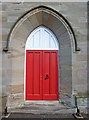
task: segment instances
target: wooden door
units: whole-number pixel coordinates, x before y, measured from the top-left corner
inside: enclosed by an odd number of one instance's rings
[[[58,98],[58,51],[54,50],[56,51],[49,50],[45,50],[44,52],[43,50],[43,99],[46,100],[57,100]]]
[[[58,51],[56,50],[36,50],[30,51],[32,50],[27,50],[26,53],[26,100],[57,100],[58,98]]]
[[[31,51],[27,50],[26,53],[26,100],[41,100],[42,98],[42,51]]]

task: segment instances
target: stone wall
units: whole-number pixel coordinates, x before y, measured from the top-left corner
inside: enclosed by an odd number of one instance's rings
[[[35,18],[30,17],[30,20],[32,24],[31,23],[29,27],[29,21],[26,21],[26,22],[25,26],[17,27],[19,28],[14,35],[12,41],[10,41],[10,45],[8,53],[2,52],[2,49],[6,47],[6,45],[10,31],[18,19],[25,13],[31,9],[40,5],[43,5],[51,8],[55,10],[64,16],[68,21],[72,27],[75,33],[77,41],[78,46],[81,50],[79,51],[74,52],[72,48],[74,43],[73,43],[72,39],[69,39],[68,33],[62,30],[66,30],[62,28],[56,30],[63,32],[62,36],[56,33],[56,37],[57,36],[59,35],[59,37],[61,44],[60,55],[63,57],[60,57],[61,70],[60,77],[59,75],[62,84],[61,85],[61,91],[62,93],[60,98],[65,102],[67,101],[70,105],[71,100],[70,97],[72,94],[79,93],[86,93],[87,91],[87,40],[87,3],[77,2],[78,3],[60,2],[62,3],[56,2],[52,3],[50,2],[44,3],[40,2],[42,3],[3,3],[2,6],[2,19],[0,23],[1,24],[2,21],[2,27],[0,26],[0,30],[2,28],[2,33],[0,33],[0,38],[2,38],[2,48],[0,54],[1,52],[2,58],[2,69],[3,67],[2,74],[2,78],[3,96],[5,95],[6,96],[11,96],[11,100],[13,99],[14,102],[14,97],[12,97],[15,93],[17,96],[17,100],[18,102],[21,97],[21,101],[23,102],[24,88],[23,90],[24,82],[24,50],[26,39],[22,40],[20,40],[27,37],[25,33],[30,33],[31,30],[34,29],[37,24],[41,23],[41,19],[35,19],[40,17],[38,15],[43,13],[40,13],[33,17]],[[51,23],[44,21],[44,24],[49,26],[49,28],[52,24],[54,18],[52,18],[48,21],[53,20]],[[54,25],[52,30],[54,31],[58,27],[57,20]],[[44,19],[48,19],[46,13],[42,16],[46,18]],[[20,102],[17,103],[15,100],[16,104],[20,104]],[[9,103],[8,106],[12,106]],[[18,95],[22,96],[18,97]],[[9,97],[9,101],[10,101],[10,97]]]

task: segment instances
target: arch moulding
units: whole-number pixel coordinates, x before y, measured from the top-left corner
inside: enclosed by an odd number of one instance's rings
[[[75,35],[73,30],[70,24],[65,18],[65,16],[64,18],[61,14],[54,10],[48,7],[44,6],[39,6],[37,7],[36,7],[32,9],[27,12],[17,20],[15,24],[13,26],[9,33],[7,40],[6,47],[2,50],[7,51],[8,51],[10,44],[10,42],[14,42],[12,41],[11,41],[13,37],[13,36],[19,27],[27,20],[29,20],[29,24],[32,24],[29,19],[30,17],[35,15],[39,13],[44,15],[41,16],[42,21],[37,24],[38,25],[33,26],[33,27],[29,33],[30,35],[30,32],[34,30],[34,29],[42,24],[43,25],[49,28],[56,34],[56,31],[54,31],[55,29],[54,30],[45,24],[43,19],[46,17],[44,17],[46,12],[47,15],[48,13],[50,18],[51,16],[55,18],[56,19],[52,22],[56,21],[55,22],[57,21],[55,20],[60,21],[61,25],[61,26],[65,27],[62,29],[65,29],[65,31],[67,30],[69,37],[70,41],[71,39],[71,44],[73,51],[74,52],[78,50],[77,47],[77,43]],[[58,37],[57,34],[56,36]]]

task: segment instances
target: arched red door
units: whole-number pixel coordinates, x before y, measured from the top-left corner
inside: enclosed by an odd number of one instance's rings
[[[31,34],[28,38],[26,44],[26,75],[25,98],[27,100],[57,100],[58,98],[58,45],[57,40],[53,33],[51,31],[44,27],[40,27],[31,33]]]

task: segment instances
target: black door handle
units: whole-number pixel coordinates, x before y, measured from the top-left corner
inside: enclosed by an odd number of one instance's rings
[[[46,74],[45,80],[49,78],[48,74]]]

